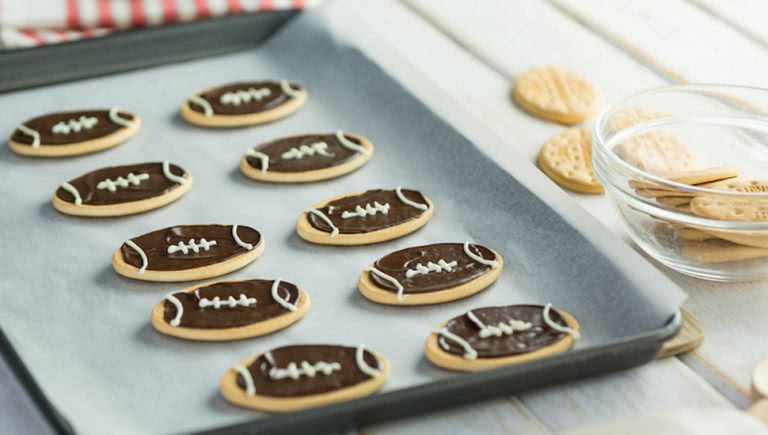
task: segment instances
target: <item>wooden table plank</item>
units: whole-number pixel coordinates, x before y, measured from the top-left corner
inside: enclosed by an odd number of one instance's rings
[[[739,32],[761,44],[768,45],[768,28],[766,25],[766,18],[768,15],[768,2],[761,0],[688,0],[688,1],[729,25]]]

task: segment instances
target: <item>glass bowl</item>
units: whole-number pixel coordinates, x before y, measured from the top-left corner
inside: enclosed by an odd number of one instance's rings
[[[648,254],[660,262],[682,273],[706,279],[722,281],[748,281],[768,278],[768,89],[719,85],[681,85],[653,89],[635,94],[604,110],[596,120],[593,131],[593,162],[595,174],[622,215],[632,239]]]

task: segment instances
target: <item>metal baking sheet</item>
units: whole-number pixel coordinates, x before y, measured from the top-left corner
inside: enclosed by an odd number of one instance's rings
[[[499,166],[481,151],[505,145],[470,122],[446,100],[440,109],[452,119],[464,119],[461,129],[471,140],[433,113],[362,53],[350,33],[328,31],[334,17],[324,8],[298,17],[260,48],[231,55],[2,95],[1,133],[8,136],[18,123],[41,112],[116,105],[140,114],[144,123],[140,135],[124,145],[95,155],[60,160],[20,158],[5,147],[0,150],[2,233],[0,326],[46,396],[79,434],[179,433],[232,426],[218,433],[312,427],[318,429],[378,421],[459,403],[455,398],[471,400],[638,364],[650,359],[664,337],[675,331],[668,324],[684,297],[677,287],[605,229],[522,158]],[[257,226],[265,235],[267,248],[263,258],[226,278],[282,278],[299,284],[311,294],[313,305],[305,319],[284,331],[265,337],[227,343],[193,343],[157,334],[149,324],[151,309],[166,293],[189,285],[135,282],[115,275],[110,262],[111,253],[126,239],[170,224],[239,223]],[[393,374],[383,393],[368,399],[290,416],[271,416],[229,406],[217,392],[222,372],[245,356],[290,343],[363,343],[390,358]],[[434,326],[469,309],[481,306],[547,302],[572,313],[582,324],[583,337],[573,351],[558,357],[480,374],[455,374],[431,366],[422,355],[423,342]],[[504,254],[506,268],[498,283],[474,297],[428,308],[378,306],[360,297],[355,287],[361,269],[385,253],[411,245],[470,240],[487,245]],[[371,246],[335,248],[307,244],[294,233],[295,218],[310,204],[338,193],[401,185],[420,189],[435,201],[435,217],[423,229],[403,239]],[[196,181],[190,193],[175,204],[142,215],[109,219],[84,219],[61,215],[50,206],[50,196],[59,183],[102,166],[168,159],[191,169]],[[337,180],[305,185],[269,185],[246,180],[237,169],[244,148],[281,135],[340,129],[367,135],[376,145],[375,157],[363,169]],[[191,127],[179,119],[178,107],[187,95],[214,84],[260,77],[290,78],[310,88],[308,105],[291,118],[265,126],[234,130],[209,130]]]

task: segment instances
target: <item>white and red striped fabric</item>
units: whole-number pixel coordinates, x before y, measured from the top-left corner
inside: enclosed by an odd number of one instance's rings
[[[151,26],[158,26],[175,23],[261,10],[300,9],[312,6],[322,0],[0,0],[0,47],[5,48],[20,48],[65,42],[103,35],[114,31]]]

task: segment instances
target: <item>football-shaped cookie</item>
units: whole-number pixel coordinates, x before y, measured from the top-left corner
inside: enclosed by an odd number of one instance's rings
[[[418,305],[440,303],[465,298],[482,290],[497,280],[503,268],[502,256],[490,249],[483,246],[467,242],[465,243],[443,243],[412,247],[393,252],[377,260],[362,273],[358,285],[360,292],[367,298],[377,303],[399,305]]]
[[[545,305],[515,305],[496,307],[477,308],[450,320],[436,329],[427,339],[425,350],[427,358],[434,364],[451,370],[470,371],[483,370],[544,357],[568,350],[579,337],[579,324],[572,316],[563,311],[553,309],[549,303]]]
[[[174,282],[204,279],[222,275],[243,267],[261,255],[264,249],[263,236],[256,230],[246,225],[186,225],[170,227],[155,231],[128,240],[113,254],[113,265],[117,273],[130,278],[151,281]]]
[[[165,160],[164,162],[148,163],[103,168],[88,173],[64,183],[55,192],[52,199],[53,206],[62,213],[81,216],[119,216],[137,213],[157,208],[176,200],[190,189],[193,181],[190,172]]]
[[[351,347],[336,345],[293,345],[273,349],[269,351],[244,360],[226,372],[221,382],[221,391],[225,399],[239,406],[270,412],[287,412],[349,400],[373,394],[383,386],[389,375],[389,363],[384,357],[361,346]]]
[[[415,231],[427,223],[433,213],[433,203],[419,191],[399,188],[392,190],[379,189],[344,195],[328,199],[305,211],[299,218],[297,224],[297,232],[304,239],[313,243],[335,245],[358,245],[375,243],[398,238]]]
[[[307,91],[297,84],[282,80],[275,81],[241,82],[224,85],[202,91],[188,98],[181,107],[181,115],[187,121],[196,125],[208,127],[234,127],[252,125],[270,122],[287,116],[299,109],[305,102],[308,96]]]
[[[152,313],[152,324],[159,332],[169,335],[194,340],[215,341],[232,340],[260,336],[285,328],[303,317],[311,304],[306,292],[290,282],[279,280],[267,280],[253,279],[237,281],[222,281],[198,285],[167,295],[163,301],[156,305]]]
[[[317,181],[337,177],[351,172],[365,164],[372,157],[373,145],[366,137],[338,131],[334,133],[309,134],[284,137],[247,149],[240,163],[241,171],[250,178],[262,181],[292,183]]]
[[[89,110],[46,114],[26,121],[18,126],[13,132],[9,141],[10,149],[19,154],[32,156],[51,157],[70,156],[95,152],[111,147],[123,142],[137,133],[140,126],[140,120],[138,116],[114,107],[108,110]]]

